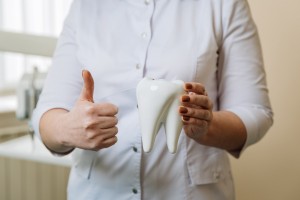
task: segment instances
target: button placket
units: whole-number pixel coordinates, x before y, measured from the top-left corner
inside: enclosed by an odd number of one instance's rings
[[[143,75],[144,77],[144,69],[146,65],[146,61],[147,57],[149,44],[152,36],[152,33],[151,20],[153,16],[154,10],[154,2],[151,1],[153,0],[144,0],[142,3],[146,5],[143,9],[143,12],[141,16],[137,19],[139,24],[138,28],[137,37],[139,37],[139,43],[140,41],[139,47],[138,47],[136,52],[137,52],[135,68],[136,71],[142,79]]]
[[[138,131],[132,138],[131,143],[131,149],[130,149],[133,160],[132,170],[134,171],[134,175],[131,178],[132,181],[130,185],[129,186],[128,191],[132,194],[132,198],[135,199],[141,199],[141,190],[142,192],[141,183],[141,168],[142,152],[141,147],[142,149],[141,142],[141,137]],[[138,121],[139,116],[138,114],[138,110],[136,110],[136,111],[132,119],[132,120],[137,121]]]

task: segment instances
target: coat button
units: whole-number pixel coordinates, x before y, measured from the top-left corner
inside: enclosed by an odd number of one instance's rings
[[[218,172],[214,172],[213,175],[215,180],[219,180],[220,178],[220,173]]]
[[[133,188],[132,191],[134,194],[137,194],[138,192],[136,188]]]
[[[138,152],[138,149],[135,147],[134,147],[131,149],[135,152]]]
[[[145,39],[146,37],[147,39],[148,34],[145,32],[144,31],[141,35],[141,37]]]

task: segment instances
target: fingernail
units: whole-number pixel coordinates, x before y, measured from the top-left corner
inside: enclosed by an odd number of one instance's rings
[[[182,106],[179,108],[179,112],[182,114],[186,114],[188,111],[188,109]]]
[[[192,89],[193,88],[192,84],[188,83],[186,83],[185,86],[186,89]]]
[[[191,118],[187,116],[183,116],[183,120],[185,121],[189,121],[190,119]]]
[[[182,102],[190,102],[190,97],[186,95],[182,96]]]

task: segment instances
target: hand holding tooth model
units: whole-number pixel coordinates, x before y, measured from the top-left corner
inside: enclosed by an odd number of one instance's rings
[[[141,126],[143,147],[145,152],[150,152],[153,146],[156,135],[161,126],[164,122],[168,148],[171,153],[175,153],[177,150],[177,145],[183,122],[185,131],[190,138],[199,138],[199,136],[207,131],[208,125],[212,117],[212,104],[207,95],[203,86],[198,83],[194,89],[191,84],[186,84],[186,93],[184,87],[185,85],[183,81],[178,80],[174,81],[158,80],[154,80],[150,78],[143,78],[137,86],[137,95]],[[197,94],[190,97],[188,91],[191,94]],[[180,98],[182,102],[182,106],[180,103]]]

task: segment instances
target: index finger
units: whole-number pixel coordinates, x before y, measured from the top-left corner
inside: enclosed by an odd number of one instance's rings
[[[189,92],[193,92],[197,94],[204,95],[206,94],[205,88],[203,84],[194,82],[188,82],[186,83],[185,84],[185,90]]]

